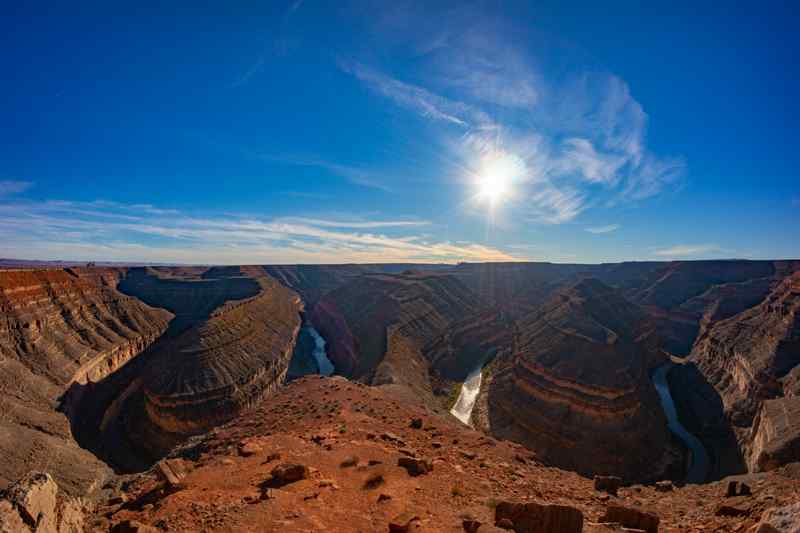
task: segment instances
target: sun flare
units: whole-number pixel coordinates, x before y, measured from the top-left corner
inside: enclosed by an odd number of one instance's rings
[[[514,182],[524,173],[524,162],[518,157],[512,154],[503,153],[489,155],[482,163],[481,170],[477,182],[478,197],[488,202],[494,206],[511,195]]]

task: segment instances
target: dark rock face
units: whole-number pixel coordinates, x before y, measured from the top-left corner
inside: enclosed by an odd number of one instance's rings
[[[488,390],[491,430],[494,434],[524,443],[546,462],[586,474],[612,474],[628,479],[640,479],[643,472],[654,474],[665,455],[668,438],[666,426],[656,394],[648,375],[648,370],[663,360],[650,322],[639,307],[627,301],[615,290],[596,280],[584,280],[568,289],[560,291],[538,310],[518,323],[517,342],[513,357],[501,363]]]
[[[784,398],[785,393],[792,395],[792,372],[800,363],[800,271],[774,282],[772,289],[760,304],[711,325],[696,342],[692,352],[692,357],[699,369],[719,394],[722,400],[726,419],[732,423],[740,446],[751,470],[774,468],[787,461],[797,460],[800,456],[794,449],[799,434],[792,429],[798,427],[800,413],[790,398]],[[790,417],[784,423],[778,420],[783,416]],[[784,390],[784,382],[790,387]]]
[[[459,321],[472,316],[483,308],[482,302],[453,276],[434,273],[423,274],[412,272],[401,274],[372,274],[364,275],[332,292],[319,301],[313,311],[311,320],[328,342],[328,355],[340,373],[356,378],[370,380],[376,384],[401,383],[414,389],[422,386],[420,393],[430,395],[427,373],[432,359],[435,365],[438,356],[430,355],[436,346],[450,346],[441,338],[449,334]],[[470,370],[462,370],[465,375]]]
[[[72,437],[68,418],[56,411],[59,406],[70,416],[80,402],[80,395],[90,384],[100,381],[133,359],[155,341],[166,329],[172,315],[165,310],[153,308],[116,290],[117,281],[125,273],[119,269],[51,269],[47,270],[0,270],[0,387],[2,391],[0,425],[0,489],[32,469],[46,465],[63,489],[69,492],[81,492],[109,474],[108,468],[88,452],[78,447]]]

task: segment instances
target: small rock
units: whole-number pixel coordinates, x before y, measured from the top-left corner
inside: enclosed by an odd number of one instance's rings
[[[515,528],[514,522],[507,518],[502,518],[496,522],[495,526],[503,530],[514,530]]]
[[[390,533],[407,533],[410,529],[413,522],[419,519],[417,515],[410,512],[406,512],[397,516],[390,521],[388,525],[388,529]]]
[[[418,459],[410,457],[402,457],[398,459],[398,466],[405,468],[410,476],[414,477],[425,474],[433,470],[433,465],[429,460],[423,459]]]
[[[243,441],[239,446],[239,454],[245,457],[253,456],[263,451],[263,447],[259,444],[253,441]]]
[[[715,516],[734,517],[740,517],[749,516],[750,512],[750,508],[749,505],[741,504],[720,504],[715,509]]]
[[[463,457],[469,460],[472,460],[476,458],[477,454],[471,451],[465,450],[461,450],[460,453]]]
[[[273,461],[278,460],[281,458],[281,454],[276,452],[277,453],[272,453],[268,454],[264,462],[264,463],[268,463]]]
[[[423,422],[422,418],[414,417],[416,418],[412,418],[409,427],[413,429],[421,429],[423,426]]]
[[[123,504],[127,502],[127,497],[124,493],[117,496],[113,497],[108,500],[108,504],[111,505],[118,505]]]
[[[304,465],[293,463],[283,463],[272,469],[271,474],[270,485],[279,487],[304,479],[308,477],[308,468]]]
[[[673,486],[672,482],[668,480],[663,480],[665,481],[660,481],[656,482],[655,487],[656,492],[669,492],[673,490]]]
[[[391,495],[383,493],[382,493],[378,496],[377,501],[377,503],[381,503],[392,499]]]
[[[636,509],[617,505],[609,505],[606,510],[605,514],[598,520],[602,523],[607,523],[611,522],[618,523],[627,528],[640,529],[650,533],[658,533],[659,518],[657,515]]]
[[[367,477],[364,483],[363,488],[366,490],[370,490],[378,487],[384,484],[385,480],[381,472],[374,472]]]
[[[134,520],[125,520],[125,521],[118,523],[111,529],[111,533],[161,533],[160,530],[154,527],[146,525]]]
[[[614,496],[617,496],[617,492],[622,484],[622,479],[616,476],[594,476],[594,486],[595,490],[606,492]]]
[[[347,457],[340,463],[340,468],[345,468],[352,467],[357,465],[359,460],[357,456],[352,455]]]

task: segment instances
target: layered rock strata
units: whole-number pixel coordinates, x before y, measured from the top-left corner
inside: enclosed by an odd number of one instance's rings
[[[130,420],[129,427],[133,433],[145,436],[143,444],[156,455],[160,455],[187,436],[199,433],[228,420],[273,390],[283,382],[294,348],[301,321],[302,303],[297,295],[269,277],[245,278],[258,285],[258,294],[244,299],[229,301],[212,311],[209,317],[159,344],[152,356],[152,363],[142,377],[142,406],[146,417]]]
[[[558,292],[540,309],[519,322],[513,356],[498,360],[488,391],[489,430],[496,435],[523,443],[548,463],[587,474],[613,474],[631,480],[664,473],[672,459],[665,420],[647,371],[664,360],[651,324],[638,306],[627,301],[616,291],[596,280],[586,279],[569,288]]]
[[[64,394],[69,389],[82,390],[84,385],[104,379],[135,357],[165,331],[172,315],[165,310],[153,308],[116,290],[115,285],[122,273],[113,269],[52,269],[48,270],[0,270],[0,454],[0,488],[33,468],[47,468],[66,491],[84,491],[96,485],[109,473],[107,467],[74,442],[68,418],[58,411],[59,407],[71,416],[80,400],[80,395]]]
[[[793,377],[800,362],[800,271],[774,283],[772,289],[762,302],[744,311],[710,326],[696,342],[691,356],[704,376],[719,394],[726,419],[731,422],[750,469],[758,470],[779,466],[783,462],[800,460],[800,455],[771,452],[765,454],[764,450],[773,446],[785,447],[785,442],[791,442],[800,435],[800,412],[794,407],[794,401],[783,397],[793,395]]]

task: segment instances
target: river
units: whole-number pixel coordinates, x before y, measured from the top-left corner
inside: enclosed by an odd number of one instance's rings
[[[695,484],[703,483],[706,479],[709,467],[709,457],[706,450],[700,440],[688,431],[682,424],[678,418],[677,411],[668,385],[667,376],[669,370],[673,367],[673,363],[666,363],[657,369],[653,376],[653,382],[660,399],[664,412],[668,420],[668,428],[680,439],[684,442],[690,451],[690,461],[685,480],[686,483]]]
[[[314,341],[314,347],[312,351],[312,355],[316,361],[319,370],[319,374],[328,376],[334,373],[334,366],[327,356],[326,347],[326,342],[314,327],[308,324],[305,328]]]
[[[326,341],[310,323],[304,322],[299,332],[298,337],[287,374],[288,381],[310,374],[332,375],[335,370],[334,365],[327,356]]]
[[[468,375],[461,388],[459,396],[450,413],[463,423],[469,425],[472,412],[480,390],[482,379],[482,365],[479,365]]]

